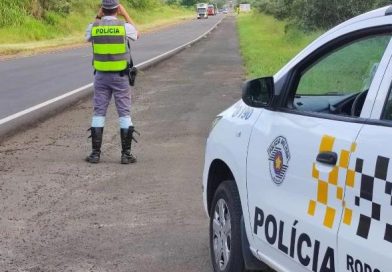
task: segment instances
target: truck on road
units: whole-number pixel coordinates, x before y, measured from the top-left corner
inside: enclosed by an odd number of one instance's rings
[[[197,6],[197,19],[203,19],[201,18],[208,19],[208,4],[206,3],[198,3]]]
[[[216,15],[216,10],[214,5],[210,4],[208,6],[208,16],[212,16]]]

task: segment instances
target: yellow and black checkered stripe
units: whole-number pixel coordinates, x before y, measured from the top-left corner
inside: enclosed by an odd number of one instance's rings
[[[336,194],[336,199],[343,207],[343,224],[351,226],[353,221],[353,209],[346,206],[344,199],[344,188],[339,183],[339,174],[344,176],[346,189],[353,189],[357,186],[361,186],[359,195],[355,196],[355,206],[360,207],[362,201],[370,202],[371,206],[371,215],[359,214],[359,220],[356,234],[361,237],[367,239],[371,228],[371,224],[373,220],[380,221],[382,206],[374,201],[374,182],[383,182],[385,185],[385,192],[391,199],[390,204],[392,207],[392,182],[387,180],[390,159],[379,155],[375,164],[375,172],[371,175],[363,173],[364,160],[359,158],[355,158],[355,169],[350,169],[349,163],[357,149],[357,144],[353,142],[348,150],[341,150],[339,153],[339,161],[329,174],[327,180],[323,180],[320,176],[320,172],[317,170],[316,163],[313,164],[312,173],[313,179],[317,181],[317,198],[310,201],[308,207],[308,215],[315,216],[317,207],[323,207],[325,210],[323,225],[328,228],[332,229],[339,219],[336,217],[337,207],[333,207],[329,198],[330,190],[335,190]],[[322,138],[318,152],[332,152],[335,144],[335,137],[326,135]],[[392,222],[386,223],[384,240],[392,243]]]

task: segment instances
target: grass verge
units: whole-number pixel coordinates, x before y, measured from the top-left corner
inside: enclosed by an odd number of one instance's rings
[[[254,13],[242,14],[238,17],[237,24],[240,41],[241,52],[244,60],[248,78],[253,78],[257,77],[274,75],[278,70],[307,45],[321,34],[316,32],[310,33],[305,33],[297,29],[293,26],[288,26],[285,22],[279,21],[270,16],[255,12]]]
[[[93,20],[96,13],[95,6],[91,5],[87,7],[80,7],[65,17],[57,14],[48,12],[44,20],[38,20],[28,16],[26,17],[21,25],[16,27],[12,26],[0,28],[0,56],[6,56],[18,54],[30,54],[54,48],[83,45],[84,41],[84,32],[88,24]],[[194,12],[190,9],[168,6],[163,5],[155,8],[144,11],[128,9],[131,16],[137,25],[139,31],[146,32],[162,27],[177,23],[194,17]]]

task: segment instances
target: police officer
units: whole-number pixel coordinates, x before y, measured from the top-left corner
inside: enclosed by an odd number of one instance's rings
[[[93,52],[93,65],[95,70],[94,85],[94,113],[91,126],[92,150],[91,154],[86,159],[87,162],[96,163],[100,162],[102,139],[105,122],[105,118],[108,106],[113,94],[119,118],[120,131],[122,148],[121,161],[122,164],[136,163],[136,157],[131,154],[131,145],[136,132],[133,125],[130,114],[131,100],[128,73],[130,57],[130,51],[129,40],[136,41],[140,35],[136,29],[132,20],[123,6],[119,4],[119,0],[102,0],[102,6],[97,16],[95,22],[89,25],[86,31],[86,40],[92,42]],[[125,22],[121,21],[116,17],[119,15],[125,19]]]

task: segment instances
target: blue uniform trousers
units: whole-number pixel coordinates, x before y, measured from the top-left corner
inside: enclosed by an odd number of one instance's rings
[[[121,76],[120,73],[107,73],[97,72],[95,76],[94,83],[94,97],[93,101],[94,105],[94,116],[100,116],[105,117],[112,96],[114,97],[115,103],[119,117],[126,117],[130,116],[131,100],[131,91],[127,75]]]

